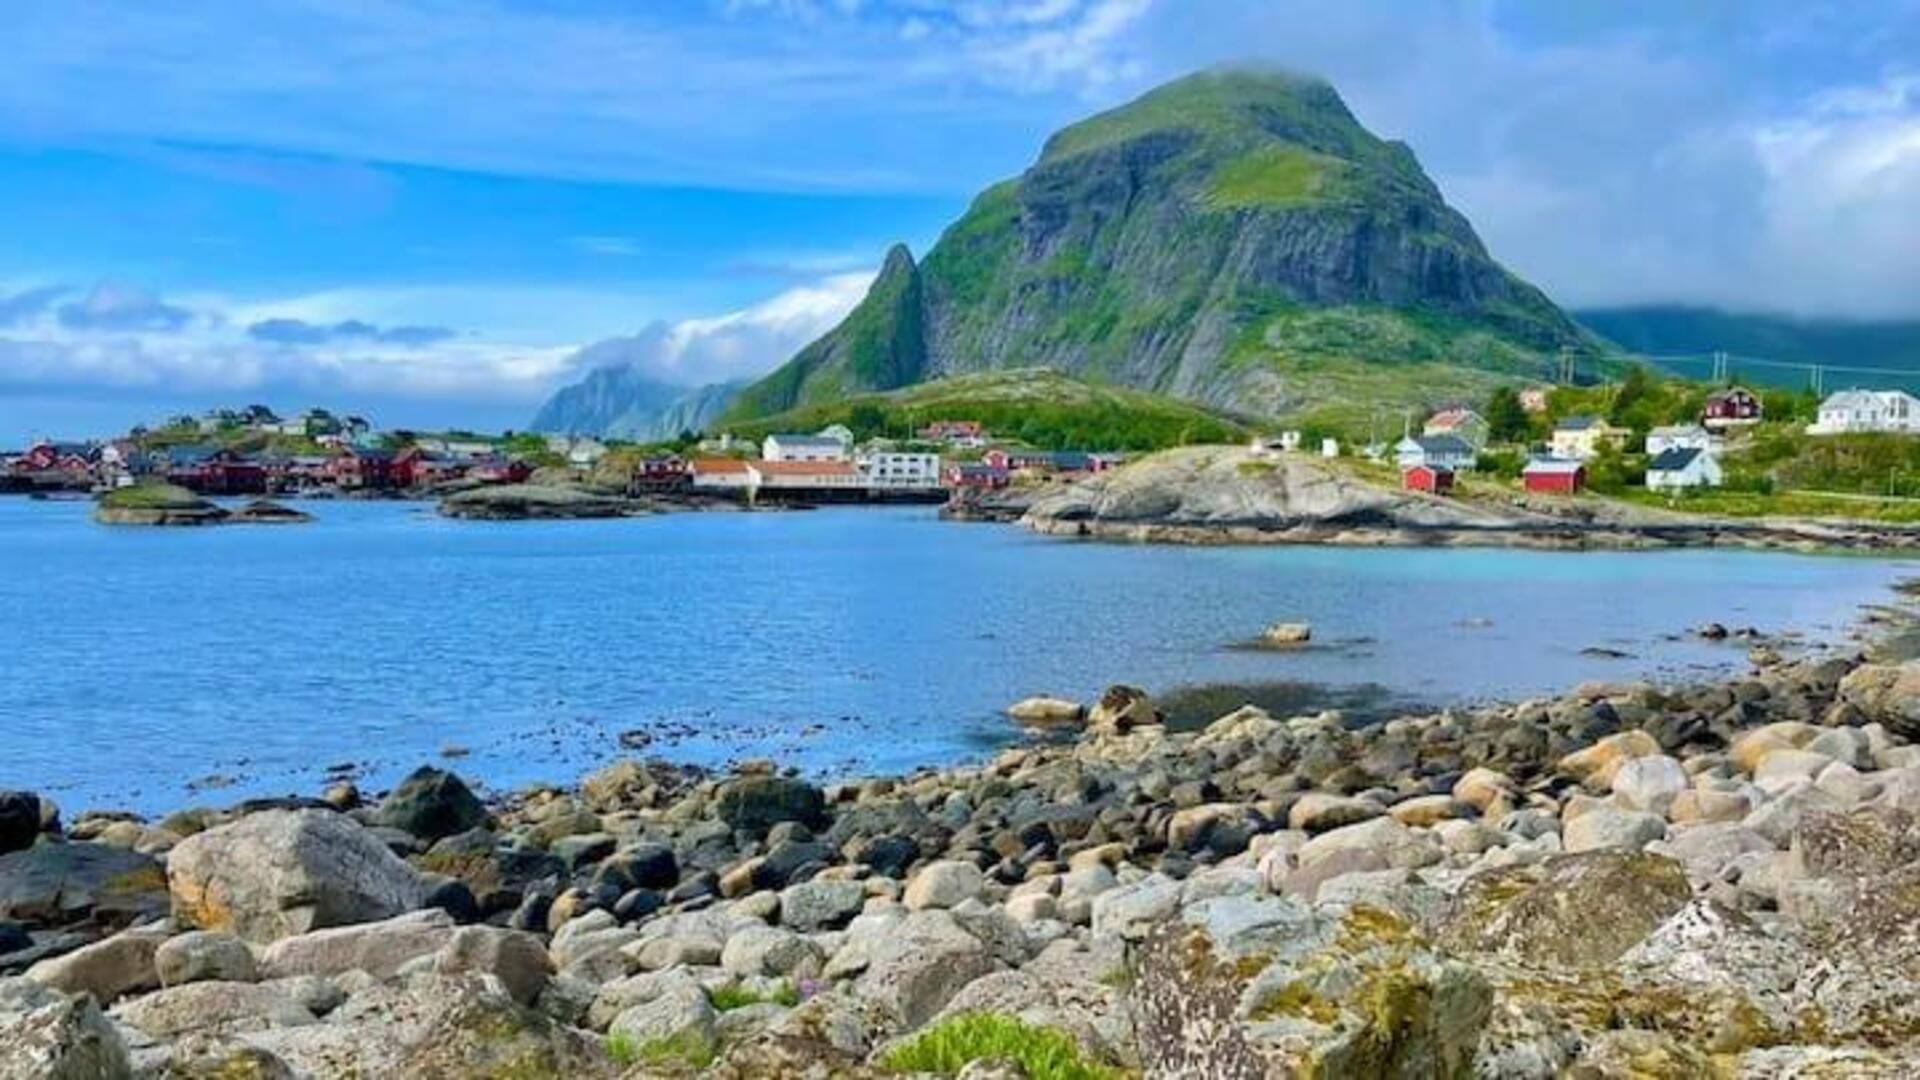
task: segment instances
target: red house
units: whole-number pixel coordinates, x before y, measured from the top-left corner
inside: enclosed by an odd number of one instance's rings
[[[386,490],[398,486],[400,470],[396,468],[395,455],[385,451],[354,448],[348,448],[335,455],[329,464],[329,475],[335,484],[344,489],[371,490]]]
[[[468,479],[491,484],[517,484],[526,482],[531,476],[532,468],[523,460],[498,454],[476,456],[467,462],[465,475]]]
[[[1576,460],[1553,458],[1535,458],[1522,471],[1523,487],[1530,493],[1573,495],[1584,489],[1586,478],[1584,465]]]
[[[91,470],[94,456],[93,449],[82,444],[43,442],[31,447],[13,463],[14,470],[22,472],[52,472],[85,473]]]
[[[1405,490],[1423,492],[1442,495],[1451,493],[1454,485],[1454,470],[1438,466],[1420,464],[1403,471],[1403,486]]]
[[[634,492],[675,490],[688,486],[691,481],[691,474],[684,459],[674,454],[647,456],[637,464],[632,474],[630,486]]]
[[[1763,407],[1759,398],[1749,390],[1735,386],[1716,392],[1707,398],[1703,411],[1704,425],[1712,428],[1758,423],[1763,417]]]
[[[987,464],[954,464],[947,468],[944,478],[947,487],[958,489],[993,490],[1004,488],[1008,485],[1010,478],[1008,470]]]
[[[230,449],[201,446],[173,447],[166,451],[165,477],[167,481],[200,494],[221,495],[262,494],[268,490],[269,471],[263,463],[246,457]]]

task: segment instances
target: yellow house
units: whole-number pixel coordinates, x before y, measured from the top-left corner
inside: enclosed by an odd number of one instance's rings
[[[1601,418],[1583,415],[1567,417],[1559,422],[1552,433],[1551,446],[1553,455],[1559,458],[1583,460],[1593,457],[1603,445],[1622,446],[1631,433],[1628,429],[1613,426]]]

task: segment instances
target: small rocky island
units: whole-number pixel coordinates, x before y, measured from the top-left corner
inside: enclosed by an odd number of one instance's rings
[[[70,821],[43,795],[0,792],[0,1076],[134,1076],[1047,1077],[1905,1077],[1920,1071],[1920,632],[1903,612],[1885,613],[1897,627],[1869,650],[1756,648],[1740,677],[1704,684],[1590,683],[1551,699],[1415,714],[1361,728],[1336,713],[1282,716],[1244,707],[1196,731],[1172,731],[1147,693],[1118,686],[1093,703],[1037,698],[1014,711],[1072,738],[1009,750],[981,765],[821,785],[756,762],[719,773],[622,759],[570,789],[539,787],[486,802],[453,774],[425,767],[375,801],[344,780],[318,798],[285,798],[143,818],[90,812]]]
[[[185,488],[168,484],[154,483],[121,488],[108,492],[99,499],[94,516],[100,523],[113,525],[190,526],[220,524],[228,519],[228,512]]]
[[[551,484],[512,484],[474,488],[449,495],[439,503],[439,512],[448,517],[477,520],[592,519],[621,517],[643,512],[643,508],[625,498],[597,493],[580,487]]]
[[[101,524],[147,526],[198,526],[224,524],[283,524],[308,522],[313,519],[308,514],[265,499],[255,500],[236,510],[229,511],[183,487],[162,483],[145,483],[111,490],[100,497],[93,516]]]

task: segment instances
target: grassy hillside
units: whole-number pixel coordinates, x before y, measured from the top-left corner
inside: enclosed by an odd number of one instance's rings
[[[815,431],[832,424],[846,424],[862,439],[875,436],[906,437],[934,420],[979,420],[997,437],[1017,439],[1045,449],[1112,450],[1142,451],[1196,443],[1236,442],[1248,437],[1249,429],[1234,418],[1189,403],[1126,388],[1086,383],[1047,369],[1024,369],[953,377],[890,392],[859,395],[837,401],[805,406],[769,417],[730,425],[732,433],[758,439],[771,432]]]

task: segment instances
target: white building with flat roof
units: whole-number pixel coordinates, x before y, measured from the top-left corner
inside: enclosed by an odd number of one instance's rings
[[[870,451],[858,456],[856,464],[871,489],[909,489],[936,488],[941,485],[941,459],[938,454],[922,452]]]
[[[845,462],[850,458],[847,444],[836,437],[817,435],[791,434],[770,434],[763,440],[761,455],[763,460],[773,462]]]

